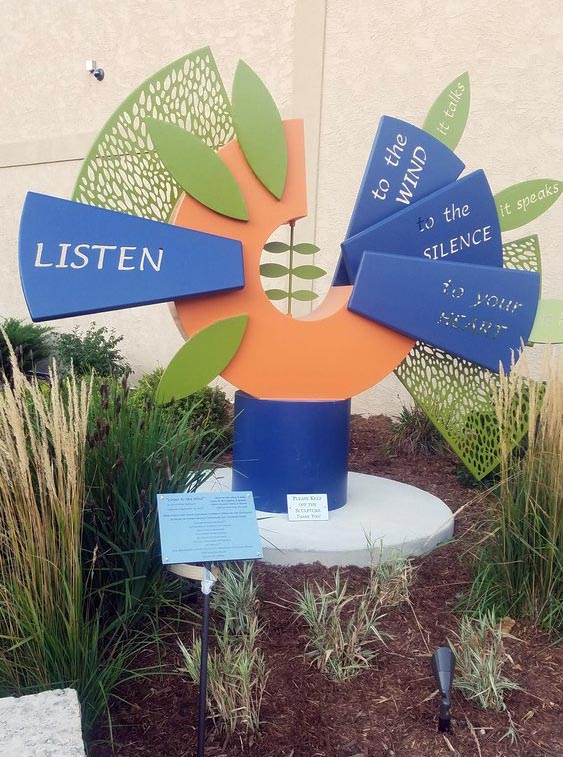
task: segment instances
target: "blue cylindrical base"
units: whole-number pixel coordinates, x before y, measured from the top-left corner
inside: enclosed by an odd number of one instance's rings
[[[235,395],[235,410],[233,464],[233,491],[252,491],[257,510],[273,512],[287,512],[287,494],[327,494],[329,510],[343,507],[347,500],[348,454],[349,444],[350,400],[336,401],[294,401],[257,399],[238,390]]]

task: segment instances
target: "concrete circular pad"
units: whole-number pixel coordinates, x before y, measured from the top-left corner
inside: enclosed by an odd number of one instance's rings
[[[257,511],[265,561],[280,565],[319,562],[326,566],[341,565],[367,566],[370,561],[368,538],[374,546],[378,555],[381,547],[382,560],[398,555],[411,556],[424,554],[452,536],[454,524],[452,512],[442,500],[418,488],[391,480],[359,473],[348,473],[348,503],[344,507],[329,512],[329,521],[289,521],[287,515]],[[231,490],[231,468],[221,468],[198,490],[204,491]]]

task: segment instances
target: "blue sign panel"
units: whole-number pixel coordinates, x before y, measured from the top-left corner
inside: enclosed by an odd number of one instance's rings
[[[342,250],[350,279],[354,281],[364,250],[406,255],[433,261],[448,261],[502,267],[502,240],[497,212],[492,193],[483,171],[476,171],[368,229],[342,242]]]
[[[442,262],[435,265],[428,260],[396,255],[365,252],[349,303],[349,309],[413,338],[421,340],[497,372],[501,363],[506,371],[510,370],[512,357],[517,358],[522,343],[528,340],[534,322],[540,291],[540,279],[537,273],[461,263],[454,265]]]
[[[213,562],[262,558],[262,550],[252,492],[198,492],[190,493],[157,494],[162,564]]]
[[[383,116],[380,121],[345,238],[353,236],[456,180],[464,168],[464,163],[444,144],[420,128],[399,119]],[[342,259],[340,259],[334,281],[335,285],[350,284]]]
[[[19,246],[20,275],[26,300],[32,319],[38,321],[174,300],[187,296],[240,288],[244,285],[241,241],[221,237],[36,193],[28,193],[21,218]]]

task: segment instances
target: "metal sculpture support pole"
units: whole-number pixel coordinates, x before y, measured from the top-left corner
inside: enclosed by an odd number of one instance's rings
[[[203,605],[201,635],[201,653],[199,687],[198,724],[197,747],[197,757],[204,757],[206,728],[207,672],[209,637],[209,622],[211,590],[215,579],[211,573],[211,563],[207,561],[204,565],[204,573],[201,583],[201,588],[203,595]]]

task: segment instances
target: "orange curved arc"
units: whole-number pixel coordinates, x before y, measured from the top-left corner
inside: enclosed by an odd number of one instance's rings
[[[243,245],[245,286],[240,290],[179,300],[175,303],[178,319],[186,334],[194,333],[215,321],[246,313],[249,319],[245,336],[235,356],[221,375],[230,382],[255,397],[267,399],[345,399],[368,389],[394,370],[415,344],[412,340],[353,313],[346,308],[352,287],[332,287],[323,301],[310,315],[298,319],[287,316],[274,307],[263,290],[259,270],[263,246],[277,227],[307,214],[304,149],[303,121],[285,121],[288,150],[288,169],[285,190],[280,202],[272,196],[254,176],[235,140],[218,152],[235,177],[247,203],[250,218],[245,223],[216,214],[188,196],[182,197],[171,222],[185,227],[241,240]]]

